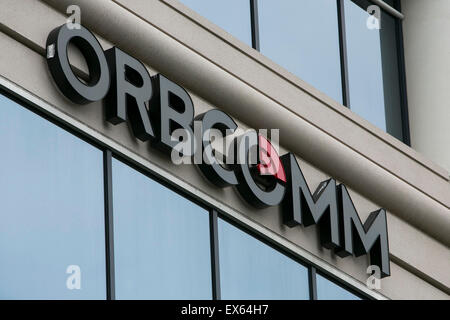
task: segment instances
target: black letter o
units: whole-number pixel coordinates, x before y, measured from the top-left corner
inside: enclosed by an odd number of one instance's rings
[[[47,39],[47,62],[51,73],[57,86],[65,96],[73,102],[79,104],[84,104],[95,101],[99,101],[105,97],[109,89],[110,83],[110,77],[107,62],[102,47],[94,35],[89,31],[83,27],[79,29],[69,29],[65,24],[51,31]],[[82,83],[73,72],[68,59],[68,46],[71,41],[82,53],[86,60],[89,69],[90,79],[87,84]]]

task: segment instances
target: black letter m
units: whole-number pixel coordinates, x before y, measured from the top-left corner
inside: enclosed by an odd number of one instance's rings
[[[378,266],[381,270],[381,278],[390,276],[389,254],[387,228],[386,210],[380,209],[371,213],[363,225],[356,210],[348,192],[344,185],[339,185],[338,190],[340,201],[340,212],[342,219],[341,221],[342,225],[341,235],[343,235],[345,247],[335,253],[343,258],[354,253],[357,257],[370,252],[370,264]]]
[[[281,157],[286,174],[288,178],[286,194],[283,201],[283,215],[284,223],[290,227],[293,227],[300,224],[307,226],[318,224],[320,229],[320,234],[321,244],[327,248],[340,247],[339,227],[336,190],[336,180],[330,179],[322,182],[312,195],[303,175],[293,154],[289,153]]]

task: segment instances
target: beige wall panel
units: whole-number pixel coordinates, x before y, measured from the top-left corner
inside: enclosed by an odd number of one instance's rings
[[[405,14],[404,27],[405,61],[406,59],[409,111],[412,146],[416,149],[448,170],[450,170],[450,90],[450,39],[447,34],[450,27],[450,1],[444,0],[425,1],[421,0],[402,1],[402,9]]]

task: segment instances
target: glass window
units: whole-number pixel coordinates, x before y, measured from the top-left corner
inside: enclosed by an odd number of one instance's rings
[[[102,152],[85,142],[26,109],[4,96],[0,95],[0,222],[0,299],[105,299],[106,295],[103,172]]]
[[[209,222],[209,216],[207,211],[117,160],[113,159],[113,202],[115,273],[116,299],[212,299]]]
[[[338,22],[336,1],[324,0],[305,0],[287,1],[266,0],[258,2],[259,22],[260,51],[265,55],[291,72],[314,86],[337,101],[342,103],[342,92]]]
[[[381,14],[380,25],[381,29],[373,28],[368,28],[368,20],[370,16],[366,10],[372,3],[360,0],[353,2],[349,0],[345,0],[344,4],[348,63],[350,108],[356,113],[397,138],[403,141],[402,127],[399,71],[397,53],[395,18],[383,12]]]
[[[250,4],[250,0],[232,0],[222,1],[200,0],[180,0],[181,2],[234,36],[252,47],[251,25]]]
[[[340,286],[318,274],[316,274],[317,296],[318,300],[361,300],[361,298],[346,290]]]
[[[308,278],[307,268],[258,240],[219,218],[218,226],[219,232],[219,255],[221,291],[221,299],[227,299],[309,299]]]

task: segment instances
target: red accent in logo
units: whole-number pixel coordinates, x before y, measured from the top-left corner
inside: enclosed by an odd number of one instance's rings
[[[261,135],[258,136],[259,150],[259,163],[257,166],[258,170],[261,175],[272,175],[279,180],[286,182],[286,178],[285,171],[278,154],[275,149],[272,145],[266,138]]]

